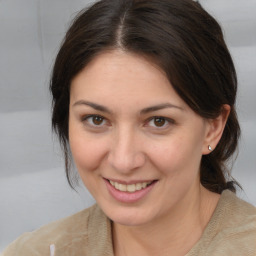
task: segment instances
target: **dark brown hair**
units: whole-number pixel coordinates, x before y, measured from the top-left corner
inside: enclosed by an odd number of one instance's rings
[[[232,59],[223,38],[222,30],[216,20],[203,9],[200,4],[191,0],[103,0],[97,2],[87,9],[81,11],[73,22],[65,37],[56,59],[51,78],[50,88],[53,98],[52,126],[58,135],[64,150],[67,178],[72,187],[69,166],[68,122],[69,116],[69,92],[71,81],[96,55],[105,50],[112,49],[118,49],[150,57],[165,73],[177,93],[191,108],[194,112],[204,118],[215,119],[221,112],[223,104],[230,105],[231,111],[221,139],[218,145],[212,153],[202,156],[200,175],[202,185],[211,191],[220,193],[225,189],[235,190],[235,183],[227,170],[227,162],[236,150],[240,133],[235,107],[237,84],[236,73]]]

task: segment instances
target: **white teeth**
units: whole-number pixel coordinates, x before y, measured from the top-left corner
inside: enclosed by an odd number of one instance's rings
[[[141,190],[142,188],[142,184],[141,183],[137,183],[136,186],[136,190]]]
[[[136,191],[138,191],[147,187],[147,185],[151,184],[153,182],[145,182],[133,184],[128,184],[130,185],[123,184],[109,180],[110,184],[118,190],[124,192],[128,192],[132,193]]]
[[[127,185],[127,191],[130,192],[135,192],[136,191],[136,187],[135,184],[130,184],[132,185]]]
[[[124,184],[119,184],[119,189],[118,187],[119,190],[124,192],[127,191],[127,186]]]

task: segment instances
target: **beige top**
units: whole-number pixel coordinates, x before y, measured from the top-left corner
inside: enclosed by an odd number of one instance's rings
[[[1,256],[84,256],[113,256],[111,229],[111,222],[100,209],[96,204],[89,208],[69,217],[47,225],[31,233],[26,233],[8,246]],[[232,192],[227,190],[222,193],[216,209],[201,238],[186,256],[256,256],[256,208],[242,200],[237,198]],[[50,245],[52,249],[52,254],[50,254]]]

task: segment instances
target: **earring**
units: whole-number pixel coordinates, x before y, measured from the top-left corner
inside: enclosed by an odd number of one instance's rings
[[[208,147],[209,151],[212,151],[212,148],[209,144]]]

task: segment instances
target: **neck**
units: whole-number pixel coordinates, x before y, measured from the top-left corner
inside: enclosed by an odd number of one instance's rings
[[[133,255],[149,256],[152,255],[170,255],[174,256],[185,255],[196,243],[200,238],[214,211],[217,205],[220,195],[210,192],[201,186],[194,196],[190,194],[169,214],[144,225],[136,226],[124,226],[117,223],[113,223],[113,232],[114,250],[116,256]]]

